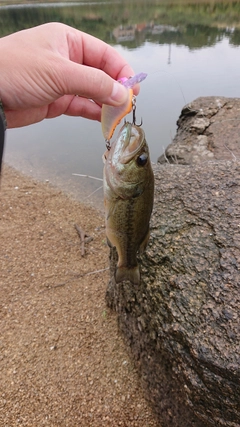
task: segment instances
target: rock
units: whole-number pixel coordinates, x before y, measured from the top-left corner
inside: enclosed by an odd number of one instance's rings
[[[123,332],[139,370],[144,388],[158,415],[161,427],[198,427],[223,426],[235,427],[240,426],[240,325],[239,317],[240,301],[240,165],[236,143],[237,120],[229,120],[230,110],[225,105],[233,105],[234,110],[240,101],[235,99],[224,104],[222,98],[211,98],[211,103],[202,98],[192,103],[192,109],[205,111],[202,121],[191,112],[180,119],[178,133],[175,139],[178,143],[177,150],[171,152],[180,160],[195,163],[188,165],[175,164],[155,165],[156,184],[154,210],[151,222],[151,236],[147,250],[141,258],[141,284],[138,288],[127,281],[116,285],[114,277],[117,256],[114,249],[111,253],[111,277],[107,290],[106,299],[109,306],[117,311],[120,328]],[[219,133],[216,121],[212,123],[213,115],[221,115],[223,124],[226,116],[228,125],[225,130],[226,139]],[[207,161],[209,150],[213,155],[213,161]],[[183,156],[179,149],[184,150],[183,138],[187,146]],[[195,159],[196,151],[203,162]],[[213,127],[210,134],[205,130]],[[172,156],[167,149],[166,156]],[[218,140],[221,145],[222,151],[218,146]],[[209,120],[210,124],[203,130]]]
[[[234,160],[240,157],[240,144],[239,140],[240,128],[240,119],[239,115],[240,107],[240,99],[217,97],[207,97],[205,98],[199,98],[183,108],[179,119],[177,122],[178,128],[177,133],[173,141],[167,148],[165,153],[159,157],[158,162],[162,164],[167,162],[172,163],[185,164],[200,163],[204,161],[215,160]]]

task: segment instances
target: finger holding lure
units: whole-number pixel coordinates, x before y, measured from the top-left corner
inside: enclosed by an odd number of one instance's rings
[[[119,83],[124,85],[129,91],[129,95],[127,101],[122,105],[118,107],[108,106],[110,105],[103,104],[102,108],[101,121],[103,135],[106,141],[107,145],[110,145],[109,142],[114,132],[116,127],[125,116],[130,113],[133,107],[133,92],[132,88],[137,84],[143,81],[147,77],[147,73],[139,73],[132,77],[128,78],[123,77],[119,81]]]

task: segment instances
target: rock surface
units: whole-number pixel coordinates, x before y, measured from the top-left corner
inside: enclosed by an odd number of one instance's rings
[[[179,119],[177,123],[178,127],[177,133],[173,141],[167,148],[165,153],[159,157],[158,162],[162,164],[167,162],[171,163],[186,164],[200,163],[211,160],[235,160],[240,158],[240,99],[227,98],[221,97],[206,97],[197,99],[183,108]]]
[[[239,100],[227,100],[223,98],[203,98],[193,102],[190,108],[198,111],[202,108],[202,117],[182,113],[175,142],[166,151],[167,159],[181,160],[186,165],[174,164],[157,165],[155,169],[156,188],[154,210],[151,222],[151,236],[147,250],[141,258],[142,279],[139,288],[127,282],[116,284],[114,278],[116,255],[114,249],[111,254],[111,276],[106,295],[108,305],[117,311],[120,326],[132,351],[133,356],[141,374],[143,386],[157,413],[162,427],[181,427],[240,426],[240,323],[239,319],[240,297],[240,180],[239,143],[237,138]],[[205,151],[199,149],[199,136],[207,138],[208,142],[205,146]],[[221,114],[221,125],[215,117]],[[196,152],[200,152],[197,161]]]

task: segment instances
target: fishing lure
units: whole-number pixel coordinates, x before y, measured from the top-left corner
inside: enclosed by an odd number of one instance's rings
[[[118,80],[121,83],[127,88],[134,88],[132,87],[138,83],[141,83],[147,76],[147,74],[145,73],[139,73],[132,77],[128,78],[124,77]]]
[[[101,121],[103,135],[106,141],[107,147],[111,147],[109,142],[113,134],[116,127],[120,122],[127,114],[131,112],[133,105],[133,91],[132,89],[136,84],[141,82],[147,77],[147,73],[140,73],[130,78],[123,77],[117,81],[122,84],[129,90],[129,95],[127,101],[122,105],[118,107],[108,106],[110,105],[103,104],[102,108]]]

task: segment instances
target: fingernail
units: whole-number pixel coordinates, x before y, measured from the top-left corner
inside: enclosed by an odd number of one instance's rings
[[[114,82],[111,96],[111,100],[118,105],[123,104],[126,100],[128,96],[128,89],[126,89],[123,85],[118,82]]]

